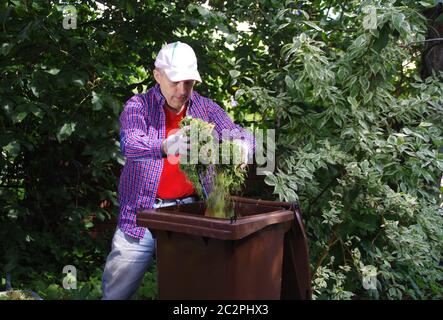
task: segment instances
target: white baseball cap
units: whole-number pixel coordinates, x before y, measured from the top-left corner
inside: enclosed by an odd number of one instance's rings
[[[161,49],[157,56],[155,63],[155,67],[164,70],[168,78],[172,81],[194,80],[202,82],[200,75],[197,68],[197,59],[194,50],[187,44],[178,41],[166,45]]]

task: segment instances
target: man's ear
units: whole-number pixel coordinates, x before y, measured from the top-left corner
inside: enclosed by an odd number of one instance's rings
[[[153,72],[154,77],[157,83],[160,83],[160,79],[161,75],[160,71],[159,71],[156,69],[154,69]]]

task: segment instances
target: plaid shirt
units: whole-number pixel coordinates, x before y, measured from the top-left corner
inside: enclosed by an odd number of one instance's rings
[[[144,208],[152,208],[156,197],[164,160],[162,156],[161,144],[165,136],[165,115],[163,107],[165,103],[165,99],[160,91],[158,84],[143,94],[137,94],[127,101],[120,117],[120,142],[121,150],[126,159],[120,178],[119,191],[120,214],[118,220],[118,226],[123,232],[136,238],[143,238],[146,229],[136,225],[136,213]],[[255,148],[255,141],[253,135],[239,126],[234,124],[224,110],[210,99],[203,97],[193,90],[186,114],[215,124],[215,130],[221,138],[223,129],[231,130],[229,138],[234,139],[241,139],[247,142],[251,155]],[[212,184],[212,169],[201,179],[206,195],[210,192]]]

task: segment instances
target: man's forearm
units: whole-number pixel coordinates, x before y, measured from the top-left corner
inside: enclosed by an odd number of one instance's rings
[[[121,141],[121,146],[122,154],[128,159],[140,160],[145,159],[159,159],[163,158],[163,150],[162,146],[163,139],[148,139],[142,134],[134,132],[130,132],[132,133],[122,134]]]

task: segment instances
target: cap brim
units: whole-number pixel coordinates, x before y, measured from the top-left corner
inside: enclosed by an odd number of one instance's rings
[[[174,82],[188,80],[193,80],[197,81],[201,83],[202,81],[199,72],[195,70],[179,71],[179,72],[175,70],[169,69],[164,69],[164,71],[169,79]]]

